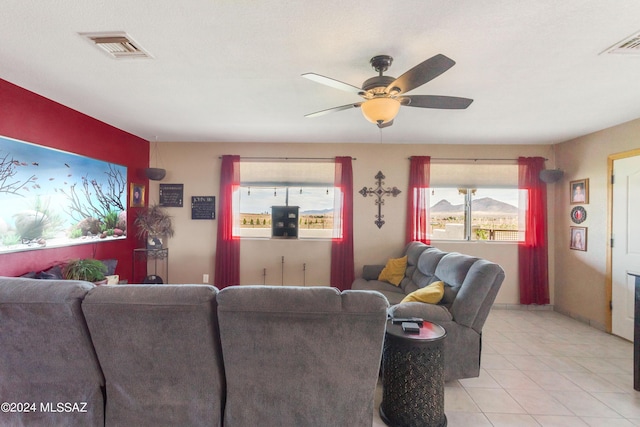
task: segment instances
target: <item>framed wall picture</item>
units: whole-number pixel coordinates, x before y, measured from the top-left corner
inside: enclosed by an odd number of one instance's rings
[[[587,251],[587,227],[575,227],[571,226],[570,229],[570,249],[574,250]]]
[[[159,184],[159,205],[165,207],[183,207],[184,184]]]
[[[194,220],[196,219],[211,220],[215,219],[215,196],[191,196],[191,219]]]
[[[570,181],[570,204],[589,204],[589,179],[581,179],[581,180]]]
[[[145,185],[142,184],[130,183],[130,188],[129,207],[144,207],[145,193]]]

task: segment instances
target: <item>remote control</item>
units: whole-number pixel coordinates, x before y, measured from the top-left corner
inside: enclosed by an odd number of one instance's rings
[[[422,327],[423,323],[423,318],[412,317],[410,318],[393,318],[392,320],[392,324],[401,324],[405,322],[410,322],[415,323]]]
[[[409,333],[419,333],[420,331],[420,327],[417,323],[413,322],[403,322],[402,324],[402,328],[404,332]]]

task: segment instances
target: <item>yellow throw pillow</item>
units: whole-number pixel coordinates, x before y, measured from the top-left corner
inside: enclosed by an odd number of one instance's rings
[[[382,281],[386,281],[398,287],[405,275],[407,260],[407,256],[403,256],[405,257],[394,259],[389,259],[385,267],[379,275],[378,280]]]
[[[417,290],[407,295],[401,302],[421,302],[425,303],[436,304],[440,302],[444,294],[444,283],[441,281],[437,281],[423,288]]]

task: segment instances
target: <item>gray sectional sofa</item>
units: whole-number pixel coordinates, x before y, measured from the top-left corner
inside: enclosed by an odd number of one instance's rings
[[[225,426],[303,426],[307,427],[348,426],[371,426],[373,413],[373,395],[377,382],[386,322],[387,300],[378,293],[365,293],[361,291],[345,291],[338,293],[334,288],[322,287],[293,290],[288,287],[241,286],[222,289],[218,297],[218,314],[222,349],[227,381]]]
[[[352,286],[352,290],[375,290],[384,294],[392,305],[389,310],[391,317],[417,317],[439,324],[445,328],[447,335],[444,345],[445,373],[445,381],[479,376],[480,365],[482,329],[505,276],[504,271],[499,265],[486,260],[454,252],[448,253],[431,246],[418,242],[412,242],[407,245],[403,254],[407,256],[407,265],[404,278],[398,286],[377,279],[385,265],[364,265],[362,277],[356,279]],[[419,302],[401,302],[407,294],[440,280],[445,283],[443,300],[437,304],[431,304]]]
[[[0,426],[62,425],[67,426],[280,426],[284,425],[325,426],[331,425],[370,426],[389,302],[378,292],[342,291],[326,287],[285,287],[241,286],[222,289],[204,285],[131,285],[97,286],[84,282],[0,277],[0,401],[13,403],[0,412]]]
[[[105,425],[137,426],[221,425],[225,381],[216,310],[217,289],[211,286],[191,285],[171,286],[137,285],[99,286],[89,291],[82,303],[82,309],[105,381]]]
[[[97,426],[103,424],[105,403],[104,388],[105,382],[82,311],[81,304],[85,296],[95,285],[86,282],[66,281],[54,281],[18,278],[0,278],[0,404],[5,405],[0,412],[0,426]],[[65,412],[65,403],[78,405]],[[57,412],[59,403],[63,403],[61,412]]]

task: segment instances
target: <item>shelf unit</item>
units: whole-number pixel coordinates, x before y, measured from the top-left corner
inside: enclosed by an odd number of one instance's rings
[[[299,219],[299,206],[272,206],[272,238],[293,239],[298,239]]]
[[[168,259],[169,255],[168,248],[149,249],[143,248],[138,248],[133,250],[133,266],[132,279],[131,283],[146,283],[151,279],[150,270],[153,266],[153,272],[152,276],[156,276],[162,279],[162,283],[169,283],[168,273]]]

